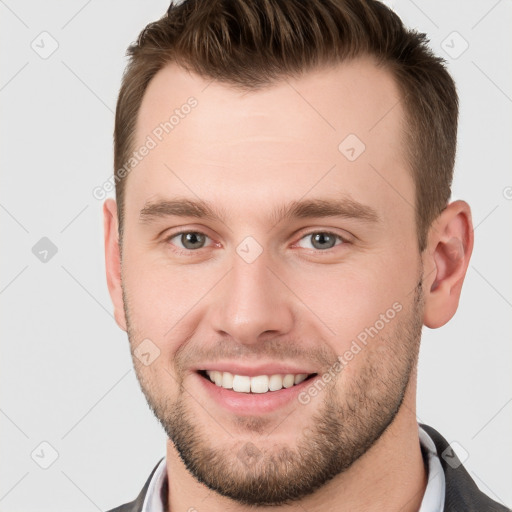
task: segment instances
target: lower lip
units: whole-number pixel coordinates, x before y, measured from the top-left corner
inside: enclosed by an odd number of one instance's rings
[[[245,415],[265,414],[275,411],[293,402],[299,405],[298,396],[304,389],[312,384],[314,377],[288,388],[283,388],[277,391],[271,391],[264,393],[246,393],[238,392],[218,386],[209,380],[198,374],[196,375],[204,389],[213,399],[217,403],[226,409],[234,413]]]

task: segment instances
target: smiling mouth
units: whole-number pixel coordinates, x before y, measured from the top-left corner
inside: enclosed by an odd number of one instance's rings
[[[218,386],[239,393],[254,394],[263,394],[293,387],[316,376],[316,373],[308,374],[303,373],[299,374],[277,374],[269,375],[249,376],[233,374],[229,372],[223,372],[215,370],[202,370],[197,372],[203,377]]]

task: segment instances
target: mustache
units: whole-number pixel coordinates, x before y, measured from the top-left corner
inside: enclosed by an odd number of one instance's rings
[[[225,360],[238,360],[246,362],[257,362],[262,359],[277,361],[314,362],[321,368],[329,368],[337,359],[337,354],[325,343],[319,343],[314,346],[278,338],[257,342],[251,345],[243,344],[231,339],[221,339],[213,344],[207,346],[198,341],[190,339],[179,348],[175,356],[175,365],[178,370],[183,370],[192,366],[196,366],[205,361],[214,362]]]

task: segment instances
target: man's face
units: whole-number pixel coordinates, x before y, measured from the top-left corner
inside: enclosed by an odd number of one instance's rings
[[[210,488],[243,503],[276,504],[304,497],[347,468],[367,451],[408,403],[422,324],[421,260],[418,252],[414,210],[414,183],[404,158],[404,121],[397,88],[389,74],[366,59],[319,71],[255,92],[243,93],[168,65],[149,84],[139,115],[134,147],[145,145],[148,135],[157,144],[127,177],[122,272],[124,307],[132,352],[140,345],[151,355],[132,359],[144,394],[190,472]],[[168,134],[156,128],[169,119],[175,109],[180,109]],[[220,218],[206,216],[190,203],[207,204]],[[191,96],[198,103],[192,108],[181,108]]]

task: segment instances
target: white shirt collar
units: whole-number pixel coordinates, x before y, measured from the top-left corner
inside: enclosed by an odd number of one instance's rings
[[[144,501],[142,508],[142,512],[164,512],[164,504],[161,495],[165,480],[167,478],[166,461],[166,457],[164,456],[152,476]]]
[[[439,459],[435,445],[429,435],[419,426],[419,435],[420,443],[428,453],[428,481],[419,511],[417,512],[443,512],[445,497],[445,481],[444,472]],[[167,476],[166,467],[166,458],[164,457],[159,464],[153,475],[148,488],[142,508],[142,512],[165,512],[164,505],[161,494]]]
[[[435,444],[428,434],[419,425],[419,434],[420,444],[426,449],[428,456],[428,480],[424,495],[418,512],[443,512],[445,499],[445,477],[444,473]]]

